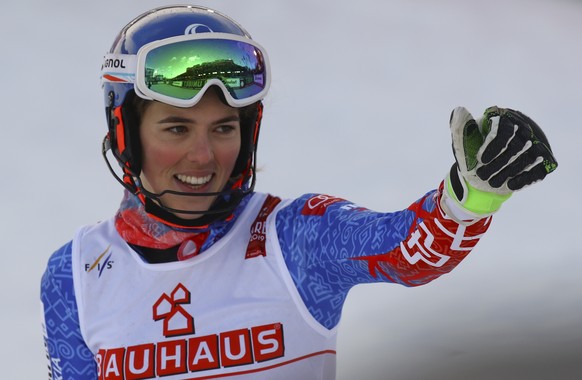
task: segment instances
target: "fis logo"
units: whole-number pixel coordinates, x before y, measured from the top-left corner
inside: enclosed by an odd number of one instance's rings
[[[105,269],[111,269],[114,261],[111,261],[112,252],[111,251],[111,246],[109,245],[97,258],[93,263],[89,263],[85,264],[85,272],[89,273],[96,270],[98,274],[98,278],[100,278],[102,274]]]

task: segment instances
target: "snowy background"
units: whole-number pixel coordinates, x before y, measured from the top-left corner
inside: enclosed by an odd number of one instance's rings
[[[260,138],[258,190],[292,198],[306,192],[322,192],[344,197],[369,208],[387,211],[403,208],[440,182],[452,162],[448,124],[450,110],[461,104],[477,114],[492,104],[522,109],[545,129],[561,167],[547,181],[516,194],[501,210],[488,234],[459,269],[425,287],[409,289],[393,285],[374,285],[355,288],[348,299],[339,335],[338,370],[339,380],[544,379],[582,379],[582,221],[581,190],[582,28],[582,0],[433,0],[353,1],[276,0],[206,1],[201,3],[219,9],[242,23],[269,52],[274,76]],[[0,18],[2,132],[0,154],[2,213],[0,224],[2,255],[0,269],[0,365],[3,379],[44,379],[46,374],[39,313],[39,281],[50,253],[72,237],[76,227],[110,217],[120,201],[121,188],[108,173],[100,155],[100,143],[106,129],[99,79],[100,61],[119,29],[139,13],[168,1],[121,1],[23,0],[4,5]]]

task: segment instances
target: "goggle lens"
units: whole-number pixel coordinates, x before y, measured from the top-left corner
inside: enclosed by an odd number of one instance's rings
[[[155,98],[155,94],[170,98],[179,99],[186,101],[193,99],[202,92],[207,84],[222,83],[233,99],[238,100],[253,98],[267,90],[267,64],[260,48],[244,41],[208,38],[204,39],[185,40],[155,47],[145,53],[145,64],[142,66],[143,76],[147,90],[142,91]]]

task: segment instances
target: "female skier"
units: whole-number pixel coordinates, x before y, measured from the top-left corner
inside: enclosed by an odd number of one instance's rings
[[[471,251],[490,224],[492,215],[513,192],[542,179],[558,166],[543,133],[531,119],[516,110],[490,107],[477,122],[464,107],[453,110],[450,123],[455,163],[442,183],[405,209],[394,213],[374,212],[343,199],[321,194],[310,194],[287,200],[254,191],[256,154],[264,99],[272,79],[267,53],[237,22],[214,10],[193,6],[171,6],[154,9],[136,18],[121,30],[103,61],[102,76],[108,131],[103,143],[103,154],[110,169],[125,189],[120,208],[111,219],[80,229],[73,238],[50,257],[41,285],[46,345],[52,379],[303,379],[335,379],[336,338],[343,302],[354,284],[385,282],[413,286],[423,285],[452,270]]]

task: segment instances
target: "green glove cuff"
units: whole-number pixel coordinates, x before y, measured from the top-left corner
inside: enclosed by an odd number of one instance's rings
[[[466,194],[464,194],[464,200],[462,201],[457,198],[451,184],[450,177],[446,182],[448,194],[458,201],[461,206],[471,212],[480,215],[489,215],[494,213],[499,210],[503,202],[504,202],[511,197],[512,193],[504,194],[499,194],[483,191],[475,188],[465,181],[466,180],[460,179],[465,183]]]

